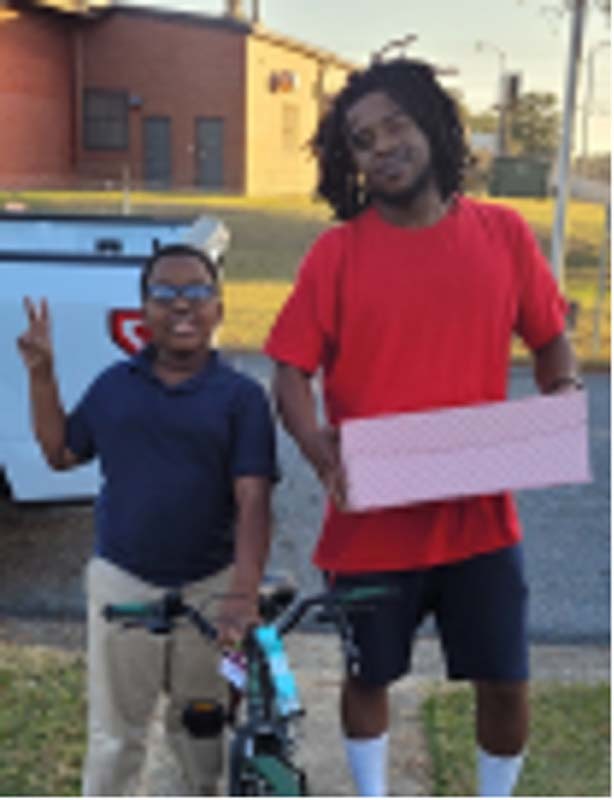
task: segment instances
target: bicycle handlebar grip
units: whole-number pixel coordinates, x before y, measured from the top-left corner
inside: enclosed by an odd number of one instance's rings
[[[107,621],[120,620],[125,620],[137,618],[144,618],[150,615],[152,611],[152,604],[142,603],[129,603],[125,604],[109,604],[104,606],[103,611],[103,615]]]

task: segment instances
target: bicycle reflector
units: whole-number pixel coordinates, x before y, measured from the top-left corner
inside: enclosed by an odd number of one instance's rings
[[[224,708],[218,701],[210,699],[191,700],[185,707],[183,713],[182,720],[185,727],[192,737],[197,738],[214,738],[220,735],[223,729],[226,717]]]

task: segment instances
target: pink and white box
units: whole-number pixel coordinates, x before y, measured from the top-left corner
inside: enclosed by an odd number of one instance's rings
[[[586,391],[576,391],[557,395],[535,396],[509,401],[349,420],[341,424],[341,453],[347,479],[349,511],[361,511],[409,505],[423,502],[467,496],[494,494],[505,490],[532,489],[587,482],[591,480],[589,464]]]

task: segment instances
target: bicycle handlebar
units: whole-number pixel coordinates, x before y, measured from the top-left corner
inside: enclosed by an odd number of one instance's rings
[[[161,633],[170,631],[174,618],[185,616],[210,640],[217,640],[218,633],[214,625],[197,609],[185,603],[179,592],[169,592],[160,600],[148,603],[111,604],[104,607],[103,614],[108,621],[120,621],[128,625],[141,625],[155,632]],[[332,589],[300,599],[284,612],[272,623],[282,637],[295,628],[311,608],[319,606],[332,615],[332,622],[343,627],[347,608],[371,600],[391,594],[390,586],[370,586],[341,590]]]
[[[311,608],[319,606],[336,617],[339,611],[345,612],[347,607],[387,594],[391,591],[386,587],[363,587],[340,591],[334,589],[300,599],[278,618],[275,624],[279,632],[282,636],[294,629]]]
[[[120,621],[128,625],[141,625],[156,633],[169,632],[172,627],[172,620],[185,615],[207,639],[214,641],[218,638],[218,631],[197,609],[185,603],[178,591],[166,593],[161,600],[145,603],[110,604],[103,607],[103,615],[107,621]]]

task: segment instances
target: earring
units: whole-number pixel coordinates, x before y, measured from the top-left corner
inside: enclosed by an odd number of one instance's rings
[[[361,206],[365,204],[367,198],[366,177],[363,172],[357,172],[355,182],[356,192],[356,196],[358,201]]]

